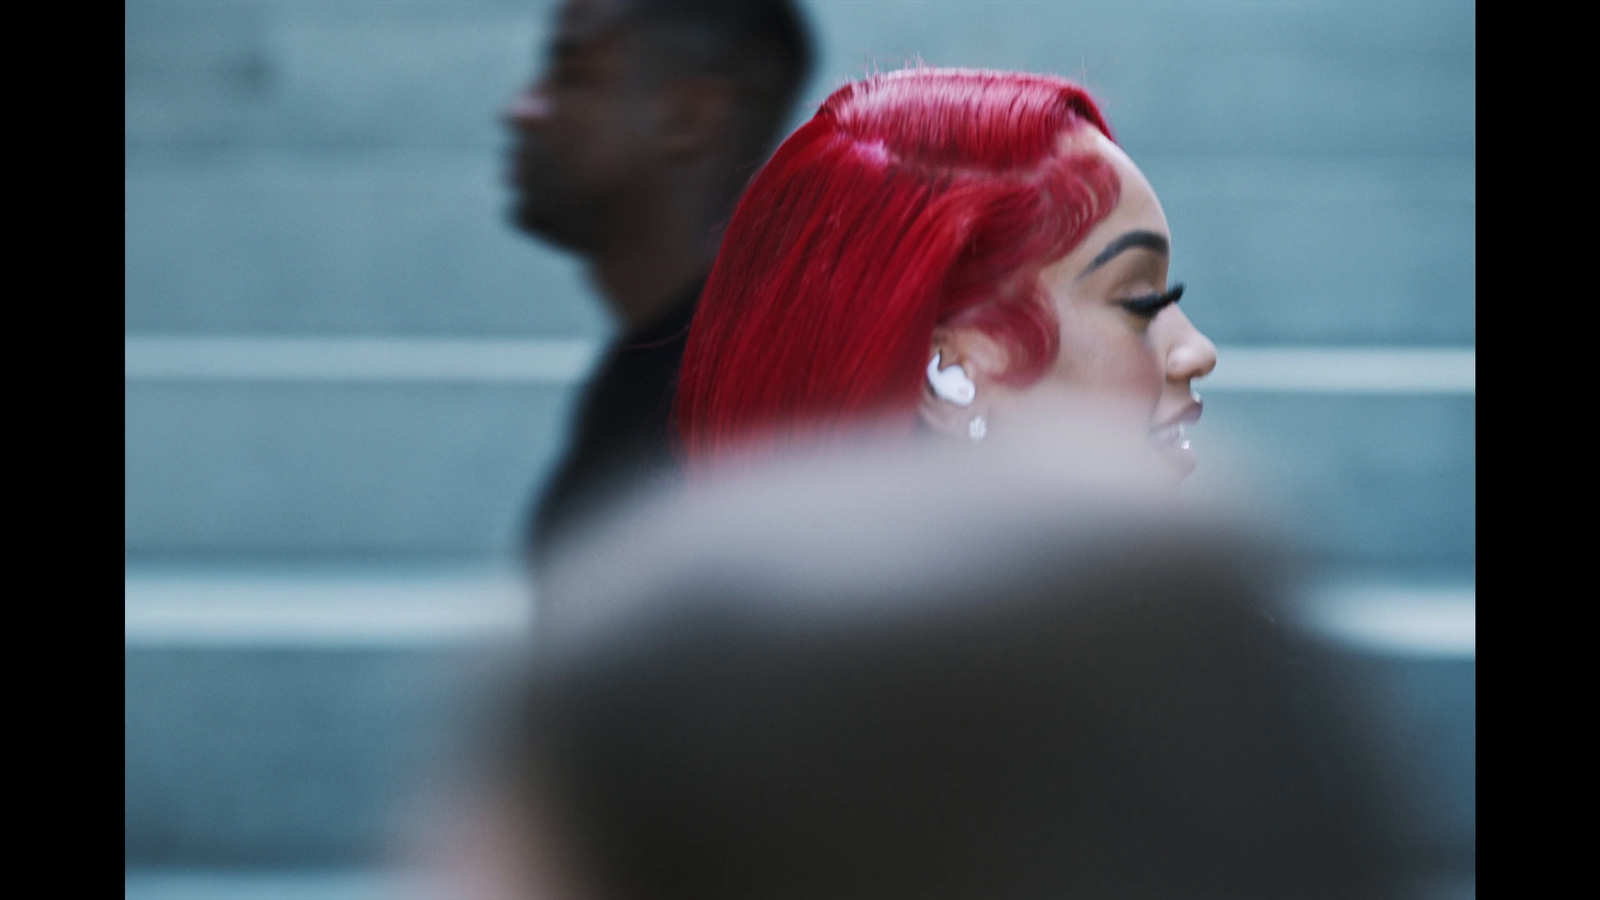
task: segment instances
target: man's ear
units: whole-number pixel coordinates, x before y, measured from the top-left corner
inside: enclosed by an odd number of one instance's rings
[[[692,158],[704,152],[709,147],[727,141],[735,113],[735,85],[728,79],[703,76],[683,76],[662,86],[657,97],[657,118],[654,142],[659,153],[666,159],[677,160]]]
[[[937,355],[937,372],[930,372],[924,377],[922,397],[918,410],[920,419],[934,431],[956,437],[967,437],[970,422],[976,415],[988,418],[993,407],[996,393],[1001,389],[997,379],[1005,370],[1007,358],[1000,344],[974,328],[936,328],[924,365],[926,369]],[[971,385],[970,402],[964,402],[968,395],[964,385]],[[943,386],[944,397],[935,387],[935,382]]]

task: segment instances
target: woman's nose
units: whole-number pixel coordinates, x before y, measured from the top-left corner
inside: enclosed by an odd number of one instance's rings
[[[1200,332],[1180,312],[1168,326],[1173,330],[1172,339],[1166,354],[1167,377],[1169,381],[1183,382],[1204,377],[1212,372],[1217,362],[1217,352],[1214,344]]]

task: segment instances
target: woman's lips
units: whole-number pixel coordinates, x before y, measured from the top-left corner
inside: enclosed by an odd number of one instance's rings
[[[1187,438],[1186,426],[1195,422],[1200,418],[1203,408],[1199,401],[1187,405],[1175,415],[1169,417],[1161,424],[1151,429],[1149,436],[1151,443],[1185,475],[1193,471],[1197,464],[1197,456]]]

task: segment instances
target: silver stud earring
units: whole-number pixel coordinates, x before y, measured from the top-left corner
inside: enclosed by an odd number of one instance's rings
[[[975,416],[969,420],[968,427],[968,434],[972,441],[980,441],[987,435],[987,424],[984,418],[981,416]]]

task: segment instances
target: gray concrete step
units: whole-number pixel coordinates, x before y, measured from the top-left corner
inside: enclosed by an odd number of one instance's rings
[[[1150,2],[998,3],[979,0],[813,1],[803,4],[815,25],[820,52],[815,76],[803,95],[810,106],[847,80],[919,60],[931,65],[1034,70],[1080,78],[1099,94],[1125,143],[1148,154],[1472,155],[1475,147],[1475,5],[1470,2]],[[509,94],[532,74],[548,24],[550,3],[209,2],[205,0],[129,0],[125,4],[126,139],[131,147],[214,148],[266,142],[290,147],[412,146],[493,148],[501,141],[494,118]]]
[[[570,385],[532,385],[401,384],[129,383],[125,395],[125,548],[130,557],[408,556],[481,558],[513,552],[524,513],[561,447],[572,397]]]
[[[487,558],[513,551],[524,512],[559,449],[573,396],[571,385],[550,382],[268,381],[128,381],[125,396],[125,548],[130,557],[328,556]],[[1474,394],[1280,393],[1217,389],[1200,382],[1208,409],[1192,436],[1204,459],[1189,486],[1275,505],[1312,551],[1327,559],[1365,565],[1471,568],[1475,555],[1475,401]]]
[[[128,866],[345,866],[393,862],[425,845],[433,804],[454,776],[472,773],[469,753],[505,655],[517,652],[531,632],[531,590],[515,570],[462,566],[339,566],[132,567],[126,576],[125,729],[125,852]]]
[[[402,865],[424,850],[449,787],[470,770],[470,746],[505,658],[530,631],[529,592],[514,571],[464,568],[130,567],[125,578],[125,859],[129,868],[354,868]],[[1475,595],[1469,573],[1439,581],[1400,583],[1342,580],[1309,586],[1305,595],[1323,613],[1303,625],[1350,661],[1371,723],[1370,758],[1390,759],[1396,836],[1448,863],[1459,864],[1475,847]]]
[[[335,155],[265,150],[216,162],[130,166],[125,183],[125,322],[131,333],[601,336],[609,325],[577,263],[513,232],[504,216],[510,196],[500,183],[501,161],[492,153],[385,151]],[[1475,337],[1475,168],[1470,157],[1339,158],[1329,157],[1137,156],[1162,199],[1175,238],[1171,278],[1188,284],[1183,307],[1202,330],[1219,343],[1464,344]]]
[[[499,109],[534,70],[551,4],[129,0],[126,4],[126,323],[135,332],[599,335],[608,327],[571,262],[512,234],[504,220]],[[1214,339],[1225,342],[1466,343],[1475,335],[1475,8],[1472,3],[1012,3],[1007,2],[809,2],[821,54],[809,96],[815,101],[846,79],[920,58],[932,64],[1032,69],[1083,77],[1100,94],[1125,147],[1144,166],[1168,207],[1176,239],[1174,277],[1190,283],[1188,306]]]

